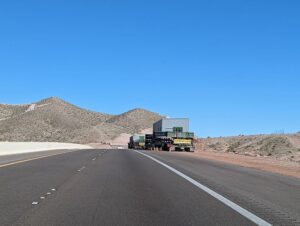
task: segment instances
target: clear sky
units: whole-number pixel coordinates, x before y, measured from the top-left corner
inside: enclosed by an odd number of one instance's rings
[[[27,103],[51,96],[57,96],[82,107],[101,112],[117,114],[136,107],[144,108],[173,117],[190,117],[191,127],[199,136],[220,136],[244,134],[271,133],[279,131],[292,132],[300,131],[300,0],[235,0],[179,1],[175,0],[127,1],[90,1],[86,0],[54,1],[9,0],[0,2],[0,103]]]

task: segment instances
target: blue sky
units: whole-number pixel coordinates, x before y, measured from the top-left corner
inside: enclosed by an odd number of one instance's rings
[[[190,117],[191,127],[199,136],[221,136],[245,134],[271,133],[282,130],[289,132],[300,131],[300,6],[299,0],[279,1],[275,0],[181,1],[152,0],[148,1],[21,1],[12,0],[0,2],[0,103],[25,103],[35,101],[50,96],[57,96],[82,107],[97,111],[117,114],[136,107],[144,108],[173,117]]]

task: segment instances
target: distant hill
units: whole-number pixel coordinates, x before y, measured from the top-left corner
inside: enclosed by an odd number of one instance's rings
[[[122,127],[127,128],[129,132],[132,132],[137,131],[143,129],[149,128],[153,126],[153,122],[155,122],[162,118],[161,116],[155,113],[142,109],[134,109],[119,115],[112,117],[106,121],[109,123],[112,123]]]
[[[71,104],[61,99],[55,97],[51,97],[31,104],[15,105],[0,104],[0,141],[35,141],[41,142],[45,141],[54,142],[94,143],[102,142],[103,143],[108,142],[124,133],[130,134],[139,132],[152,126],[153,123],[164,116],[142,109],[134,109],[119,115],[112,115],[86,110]]]

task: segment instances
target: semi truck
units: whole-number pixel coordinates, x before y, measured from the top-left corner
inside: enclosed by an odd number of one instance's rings
[[[189,119],[185,118],[164,118],[153,124],[153,134],[147,134],[144,136],[140,134],[137,134],[131,137],[127,148],[134,149],[156,150],[173,151],[186,151],[190,152],[194,151],[194,147],[193,143],[194,139],[194,133],[189,131]]]
[[[135,135],[131,136],[128,144],[128,148],[131,149],[144,149],[145,147],[145,135],[141,134],[133,134]]]
[[[145,150],[154,150],[153,135],[154,134],[145,134]]]

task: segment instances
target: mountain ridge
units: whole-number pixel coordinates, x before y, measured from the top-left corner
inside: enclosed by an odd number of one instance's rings
[[[124,133],[132,134],[151,127],[153,123],[164,117],[156,113],[152,112],[145,109],[137,108],[128,111],[118,115],[113,115],[84,109],[57,97],[50,97],[29,104],[15,105],[0,104],[0,141],[20,141],[24,142],[29,141],[42,142],[46,141],[51,142],[93,143],[95,142],[106,143]]]

